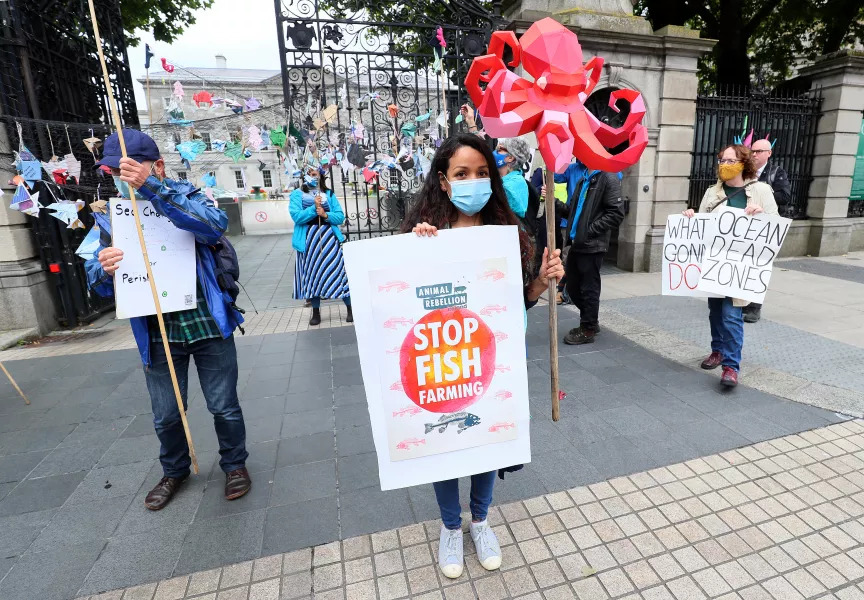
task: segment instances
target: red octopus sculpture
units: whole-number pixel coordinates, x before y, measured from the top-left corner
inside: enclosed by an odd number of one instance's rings
[[[640,92],[628,89],[613,91],[608,105],[617,112],[616,101],[622,98],[630,102],[630,113],[621,128],[613,128],[601,122],[583,106],[599,80],[603,59],[597,56],[583,66],[582,52],[576,34],[549,17],[533,24],[518,41],[513,32],[493,32],[488,48],[489,54],[475,58],[466,78],[466,87],[483,120],[485,131],[492,137],[512,137],[535,132],[541,154],[546,164],[559,173],[565,171],[573,155],[592,170],[617,172],[637,163],[648,142],[647,130],[641,123],[646,108]],[[508,70],[502,59],[505,45],[514,52],[510,67],[521,65],[535,80],[531,82]],[[625,142],[629,140],[629,148],[618,154],[610,154],[607,150]],[[488,83],[484,92],[480,86],[480,81]]]

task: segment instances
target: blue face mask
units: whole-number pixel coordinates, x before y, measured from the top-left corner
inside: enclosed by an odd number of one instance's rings
[[[491,178],[481,178],[479,179],[472,179],[449,182],[451,189],[450,199],[460,212],[468,216],[472,216],[481,211],[488,201],[491,196]]]
[[[309,176],[304,176],[304,183],[310,188],[317,188],[318,184],[318,180]]]
[[[131,192],[133,189],[129,184],[121,180],[120,176],[112,176],[114,183],[115,187],[119,192],[123,198],[128,199],[131,197]],[[135,190],[136,194],[136,197],[141,197],[140,193]]]

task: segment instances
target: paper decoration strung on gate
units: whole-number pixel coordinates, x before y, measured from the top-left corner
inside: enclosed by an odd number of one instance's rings
[[[382,489],[388,490],[486,472],[530,461],[529,416],[524,327],[524,303],[517,227],[488,227],[441,231],[435,239],[406,235],[350,242],[343,247],[351,291],[364,385],[370,413]]]
[[[648,131],[641,123],[645,113],[645,105],[641,94],[633,90],[622,89],[611,92],[609,106],[616,110],[616,102],[622,98],[630,103],[630,113],[621,127],[614,128],[602,122],[585,109],[584,103],[595,87],[601,75],[603,59],[596,56],[583,66],[581,49],[576,34],[551,18],[545,18],[534,23],[518,41],[513,31],[492,33],[487,55],[474,58],[465,81],[466,87],[483,120],[484,129],[491,137],[506,138],[535,133],[543,160],[558,173],[563,173],[574,156],[592,170],[619,172],[637,162],[648,143]],[[513,58],[509,67],[522,66],[534,81],[524,79],[508,69],[502,59],[505,46],[511,47]],[[613,156],[605,149],[615,147],[629,141],[629,148]],[[484,90],[480,86],[480,81],[489,83]]]

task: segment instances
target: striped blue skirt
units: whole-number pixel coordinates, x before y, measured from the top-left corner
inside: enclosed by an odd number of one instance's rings
[[[329,224],[320,226],[316,223],[309,226],[307,234],[306,252],[296,252],[293,299],[323,298],[328,299],[341,299],[349,296],[349,288],[340,244]]]

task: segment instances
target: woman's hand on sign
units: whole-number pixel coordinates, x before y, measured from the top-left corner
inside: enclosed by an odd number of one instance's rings
[[[544,286],[548,286],[549,279],[559,280],[564,277],[564,267],[560,257],[561,253],[560,249],[554,250],[550,258],[548,248],[545,248],[543,255],[539,274],[539,278]]]
[[[123,257],[123,253],[121,249],[110,247],[102,250],[98,255],[98,259],[102,267],[106,274],[111,275],[119,268],[119,263]]]
[[[764,209],[760,206],[756,205],[748,205],[745,209],[745,214],[753,216],[757,214],[764,213]]]
[[[692,218],[695,214],[695,213],[694,209],[686,209],[682,214],[688,218]]]
[[[438,235],[438,231],[436,227],[424,222],[416,225],[412,231],[417,235],[421,237],[426,236],[430,237]]]

